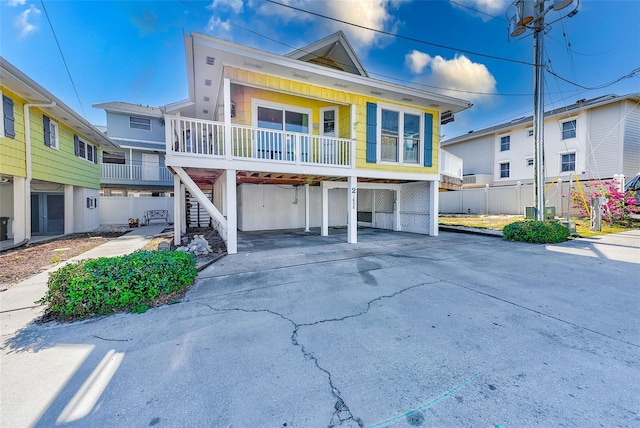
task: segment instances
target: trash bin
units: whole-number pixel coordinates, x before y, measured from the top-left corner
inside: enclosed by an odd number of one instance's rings
[[[8,238],[8,225],[9,217],[0,217],[0,241],[7,240]]]

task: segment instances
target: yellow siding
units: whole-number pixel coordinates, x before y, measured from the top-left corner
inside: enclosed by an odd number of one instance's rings
[[[363,169],[413,173],[438,174],[438,157],[439,137],[438,110],[420,109],[424,112],[432,114],[434,118],[432,145],[433,151],[433,167],[425,167],[366,163],[366,106],[367,102],[377,103],[382,102],[415,109],[413,105],[395,103],[387,100],[372,98],[333,89],[316,86],[272,76],[268,76],[251,71],[238,69],[231,67],[225,67],[225,77],[229,78],[233,83],[243,83],[260,86],[266,89],[260,89],[252,87],[237,87],[232,100],[236,106],[236,116],[233,121],[238,124],[251,125],[251,99],[256,98],[268,101],[312,109],[313,115],[312,123],[319,123],[319,108],[339,105],[339,138],[350,138],[350,104],[356,105],[356,169]],[[318,130],[312,132],[317,134]]]
[[[100,166],[74,156],[74,131],[49,113],[35,108],[30,108],[30,114],[31,152],[32,176],[33,180],[41,180],[50,182],[98,189],[100,185]],[[24,105],[26,101],[3,86],[2,93],[12,99],[14,103],[15,129],[15,139],[0,136],[0,174],[26,177],[26,167],[24,113]],[[43,113],[58,124],[59,142],[59,150],[44,146]],[[85,136],[79,135],[84,141],[95,145],[94,141]]]
[[[24,124],[23,109],[24,101],[15,94],[4,87],[0,87],[2,94],[12,99],[14,103],[15,131],[15,138],[9,138],[4,136],[4,134],[0,135],[0,173],[7,175],[26,177],[26,158],[25,145]]]
[[[63,123],[58,121],[47,112],[43,112],[36,109],[31,109],[32,170],[33,178],[46,181],[96,189],[100,187],[100,176],[99,165],[75,156],[74,145],[74,135],[78,135],[74,130],[68,127]],[[47,116],[58,124],[59,140],[59,150],[44,146],[43,115]],[[79,134],[80,139],[95,146],[94,141]]]

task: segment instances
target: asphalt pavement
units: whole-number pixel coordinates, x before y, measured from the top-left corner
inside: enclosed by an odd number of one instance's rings
[[[30,322],[16,329],[6,329],[7,320],[26,309],[6,311],[2,300],[2,337],[0,423],[3,427],[42,426],[210,426],[214,427],[439,426],[482,427],[531,426],[640,426],[640,322],[637,313],[640,302],[640,230],[551,245],[536,245],[503,241],[495,237],[443,232],[436,237],[368,229],[358,230],[359,244],[345,244],[345,229],[332,229],[329,237],[297,231],[240,233],[238,253],[223,258],[199,273],[197,282],[181,303],[155,308],[143,314],[124,314],[68,324]]]

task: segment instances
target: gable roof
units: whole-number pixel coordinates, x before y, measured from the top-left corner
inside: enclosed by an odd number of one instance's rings
[[[568,116],[577,111],[589,109],[627,100],[632,100],[640,103],[640,93],[637,93],[620,96],[611,94],[589,99],[582,99],[573,104],[551,110],[544,113],[545,119],[557,116]],[[497,125],[479,130],[475,131],[470,131],[466,134],[461,135],[441,142],[442,146],[466,141],[473,138],[504,132],[522,126],[533,126],[533,116],[527,116]]]
[[[310,63],[312,63],[366,77],[370,77],[341,30],[335,33],[302,48],[296,50],[286,55],[287,57]]]
[[[225,66],[247,70],[265,75],[375,98],[382,100],[436,110],[442,113],[448,112],[454,114],[472,106],[468,101],[411,87],[372,78],[360,74],[347,72],[315,63],[302,61],[289,56],[277,54],[219,39],[193,31],[190,35],[184,34],[185,49],[189,90],[189,99],[193,104],[186,107],[183,113],[202,119],[210,119],[218,106],[220,92]],[[338,32],[332,37],[345,37]]]
[[[0,84],[4,86],[24,99],[29,103],[44,104],[55,103],[55,106],[45,107],[39,107],[41,110],[49,112],[56,120],[64,123],[70,128],[82,134],[87,138],[91,137],[97,145],[116,147],[116,144],[106,135],[80,115],[52,94],[22,72],[2,57],[0,57]]]

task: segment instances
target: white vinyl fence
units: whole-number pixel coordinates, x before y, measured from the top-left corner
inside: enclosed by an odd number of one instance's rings
[[[142,221],[145,211],[150,210],[158,210],[163,209],[169,211],[169,221],[173,221],[174,197],[159,197],[143,196],[137,197],[103,196],[98,200],[99,216],[99,221],[101,225],[110,224],[127,224],[129,218],[138,218]]]
[[[525,215],[525,207],[535,206],[533,184],[521,185],[462,189],[458,191],[439,192],[439,213],[444,214],[500,214]],[[568,209],[569,182],[545,185],[545,207],[555,207],[557,217],[565,217]],[[575,215],[578,210],[571,208],[571,214]],[[572,189],[577,190],[575,182]]]

